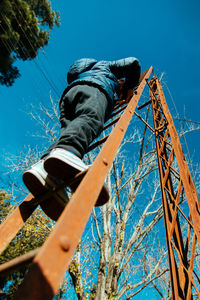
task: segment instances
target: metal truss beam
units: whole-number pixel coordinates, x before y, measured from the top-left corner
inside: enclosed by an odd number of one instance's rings
[[[186,299],[188,300],[193,299],[193,294],[200,295],[200,281],[194,268],[194,261],[197,254],[197,240],[200,247],[200,208],[197,193],[182,149],[181,144],[165,99],[161,85],[157,77],[153,77],[149,84],[152,104],[154,124],[157,155],[164,215],[166,237],[167,243],[173,300]]]

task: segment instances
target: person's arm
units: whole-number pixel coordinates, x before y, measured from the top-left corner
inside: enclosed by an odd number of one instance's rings
[[[130,99],[132,94],[133,94],[132,90],[139,84],[139,81],[141,70],[140,64],[138,60],[134,57],[128,57],[130,58],[121,59],[116,61],[110,62],[110,69],[111,71],[119,80],[124,79],[124,82],[121,81],[120,88],[120,99],[118,100],[125,100],[128,102]]]
[[[119,79],[123,78],[124,80],[125,78],[125,86],[127,86],[127,88],[134,88],[139,82],[140,75],[141,69],[139,61],[134,57],[130,57],[128,58],[122,59],[111,62],[110,63],[110,69],[113,74]]]
[[[133,89],[125,88],[124,89],[125,80],[121,79],[117,80],[119,81],[120,87],[120,93],[118,101],[117,100],[116,104],[128,103],[131,99],[133,95]]]
[[[121,59],[116,61],[110,62],[110,69],[113,74],[119,79],[120,83],[120,99],[118,100],[125,100],[128,102],[132,96],[133,92],[131,91],[138,85],[140,76],[141,69],[139,61],[136,58],[132,57],[128,57],[130,58]],[[121,79],[125,79],[124,80],[123,82]]]

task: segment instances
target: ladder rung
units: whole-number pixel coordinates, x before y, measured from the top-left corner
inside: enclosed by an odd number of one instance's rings
[[[30,216],[33,212],[35,210],[36,206],[32,205],[33,196],[30,193],[24,200],[8,217],[0,226],[0,253],[3,252],[8,245],[22,227],[26,221]]]
[[[126,100],[122,100],[122,101],[114,106],[113,111],[113,112],[123,105],[126,104]]]
[[[133,113],[145,124],[148,128],[154,132],[155,132],[153,128],[143,119],[140,115],[135,112]]]
[[[95,143],[88,147],[88,149],[87,153],[93,150],[97,147],[104,143],[107,139],[109,136],[110,135],[108,135],[104,137]]]
[[[31,251],[25,254],[20,256],[13,259],[8,262],[4,263],[1,265],[0,266],[0,276],[2,276],[14,271],[15,270],[25,265],[30,264],[36,255],[37,254],[38,254],[40,248],[38,248],[36,249]]]
[[[104,126],[103,131],[107,129],[114,124],[120,119],[120,116],[116,118],[112,121],[106,125]]]
[[[111,118],[115,116],[119,113],[126,109],[127,106],[123,106],[123,107],[119,109],[113,113],[111,114],[110,118]]]
[[[149,100],[149,101],[145,103],[140,106],[137,106],[138,111],[139,110],[150,104],[151,104],[151,100]]]

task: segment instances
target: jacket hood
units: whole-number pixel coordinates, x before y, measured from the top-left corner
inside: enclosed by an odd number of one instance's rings
[[[76,61],[70,68],[67,75],[67,80],[69,84],[77,78],[79,74],[89,70],[97,63],[97,60],[88,58],[84,58]]]

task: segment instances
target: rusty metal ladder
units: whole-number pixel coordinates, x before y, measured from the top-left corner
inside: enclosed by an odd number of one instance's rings
[[[52,299],[57,292],[62,279],[80,239],[88,219],[97,200],[100,193],[106,177],[111,167],[118,149],[133,115],[135,113],[139,116],[135,111],[137,104],[147,82],[150,90],[151,100],[144,105],[140,106],[140,109],[151,102],[153,109],[156,142],[161,186],[162,188],[162,198],[166,198],[163,204],[166,230],[173,298],[174,299],[192,299],[192,287],[199,293],[196,284],[193,279],[193,268],[196,239],[200,243],[199,235],[200,221],[200,212],[198,199],[192,181],[186,161],[181,156],[179,167],[179,179],[181,183],[181,188],[179,187],[178,192],[172,191],[171,178],[170,172],[174,172],[173,168],[170,164],[173,158],[179,157],[182,150],[177,134],[173,139],[175,133],[171,131],[171,126],[175,131],[175,127],[171,125],[170,114],[165,101],[161,86],[155,75],[152,80],[148,82],[153,67],[142,74],[140,83],[128,105],[116,107],[112,117],[124,110],[123,114],[105,126],[105,129],[116,123],[116,124],[110,135],[105,137],[90,147],[91,150],[100,144],[105,142],[100,152],[92,165],[89,169],[86,174],[82,173],[77,175],[77,177],[82,176],[83,178],[77,189],[62,213],[51,233],[43,245],[39,250],[34,250],[1,266],[0,271],[8,270],[16,267],[28,262],[32,261],[32,265],[29,271],[17,293],[15,299]],[[178,226],[179,199],[175,194],[180,195],[180,189],[185,189],[190,210],[190,214],[189,218],[185,217],[186,221],[189,222],[190,234],[188,234],[187,245],[193,229],[193,245],[190,264],[186,263],[181,263],[180,272],[176,262],[176,258],[169,245],[173,243],[173,237],[177,242],[177,235],[181,236],[180,226]],[[40,202],[46,200],[49,196],[48,192],[43,196],[36,199],[30,194],[13,212],[0,226],[0,252],[3,251],[21,228]],[[179,256],[187,255],[186,248],[182,242],[182,247],[178,247],[175,241],[175,246],[180,252]],[[177,148],[169,158],[166,149],[168,143]],[[160,135],[167,127],[167,133],[160,144]],[[169,184],[171,189],[165,197],[165,189],[169,189]],[[164,149],[165,151],[164,163],[161,161]],[[181,172],[182,168],[187,169],[187,174]],[[189,186],[185,186],[184,182],[189,180]],[[187,298],[185,296],[185,290],[187,290]],[[65,186],[59,186],[56,190]],[[161,117],[161,111],[163,111],[163,116]],[[185,285],[182,283],[184,278]],[[180,164],[184,163],[184,167]],[[185,262],[185,256],[183,260]]]

